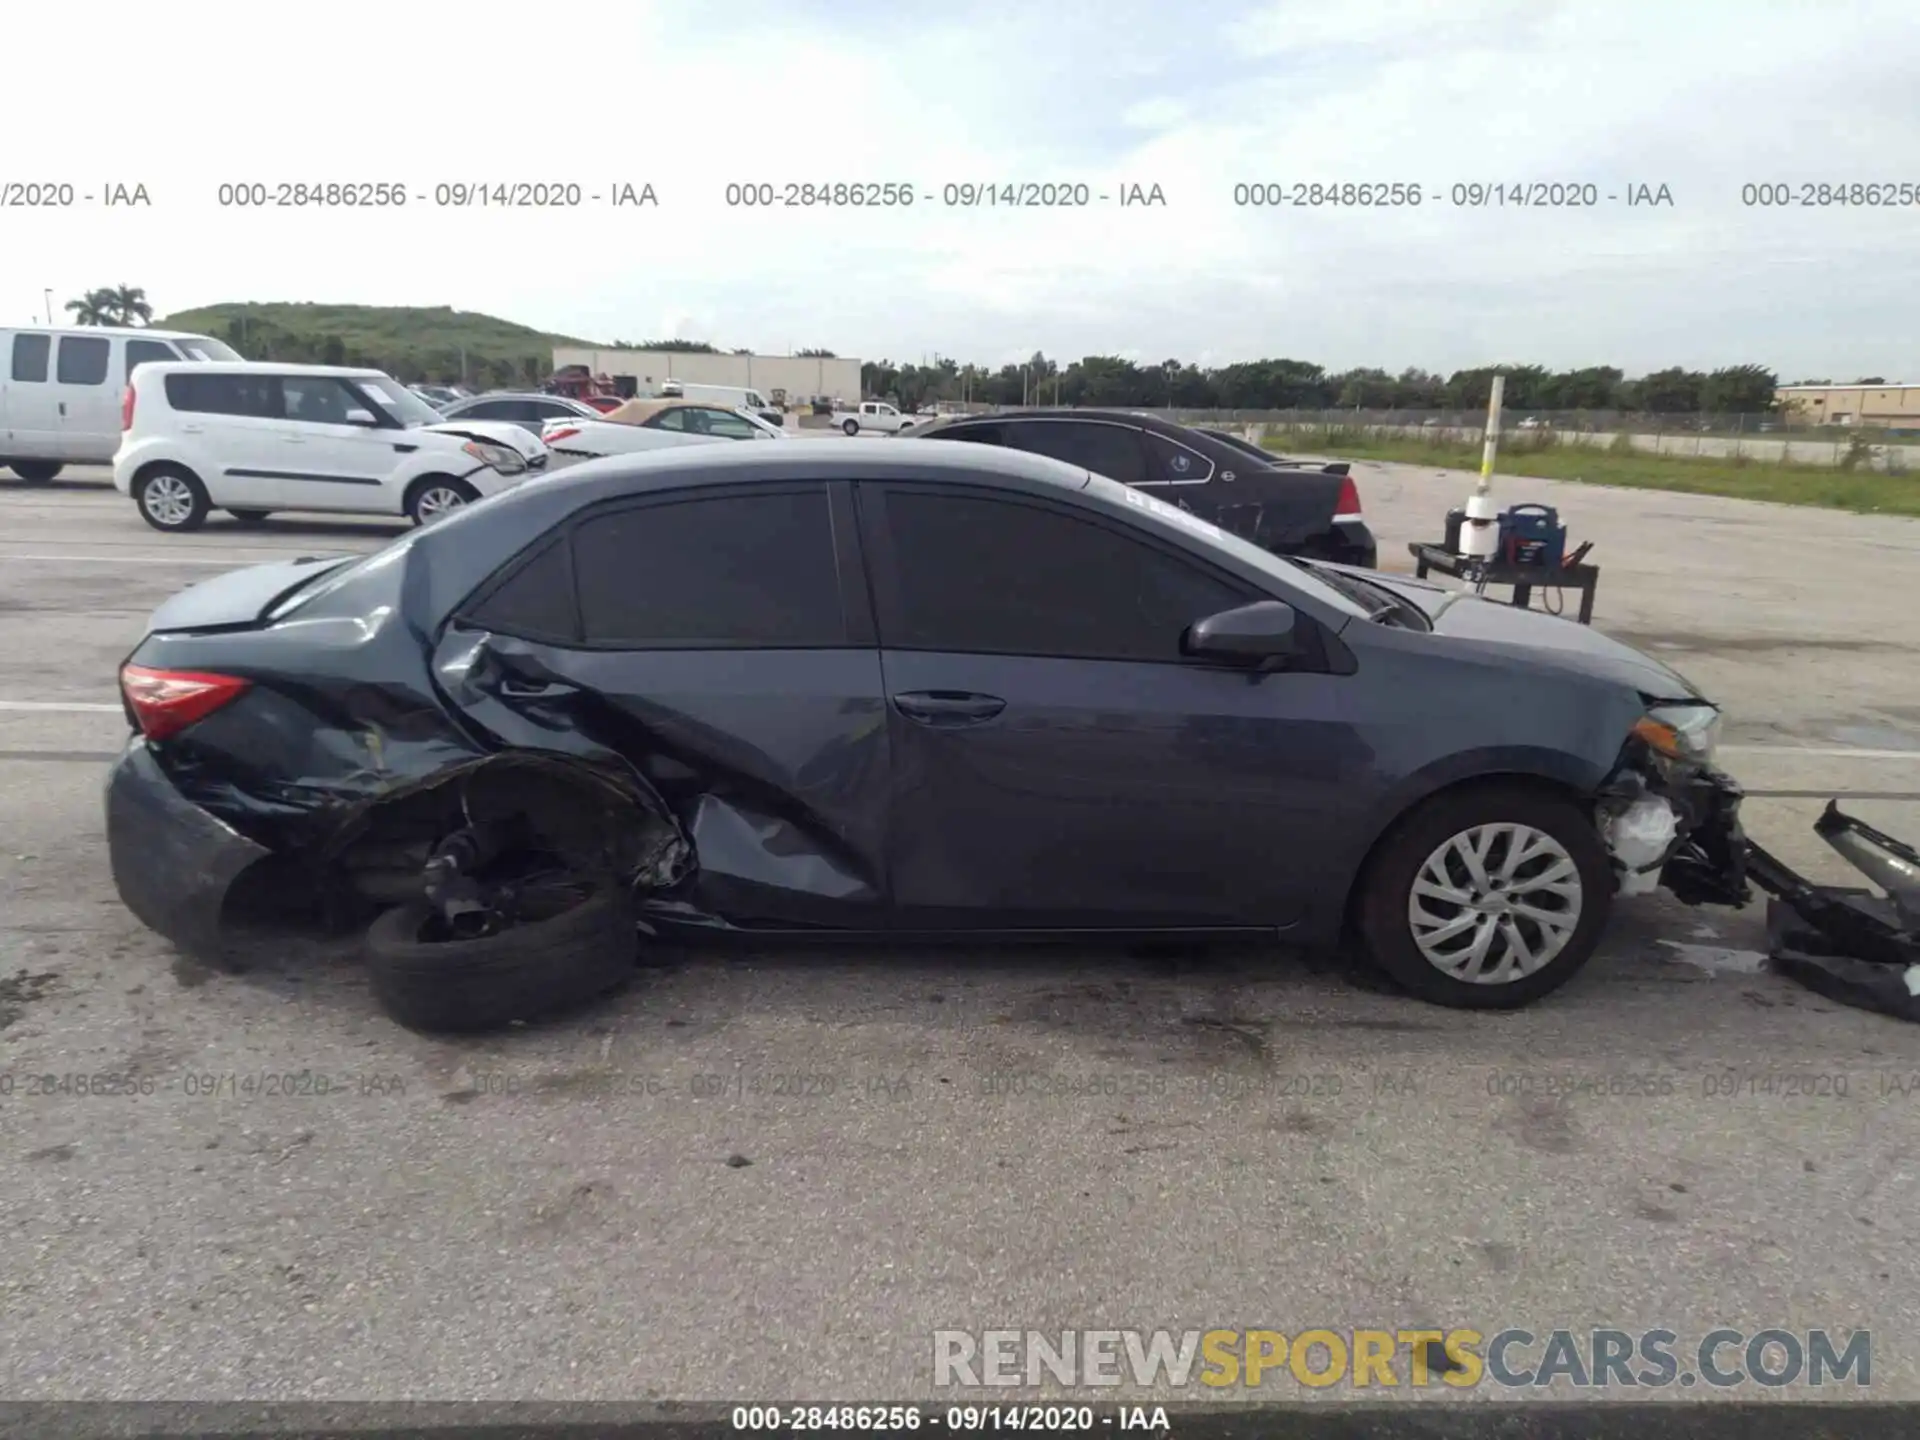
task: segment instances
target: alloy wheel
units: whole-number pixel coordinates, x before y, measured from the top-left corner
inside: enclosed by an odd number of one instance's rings
[[[465,505],[464,497],[458,491],[446,486],[434,486],[422,492],[415,504],[416,517],[422,525],[430,523]]]
[[[162,474],[150,478],[142,488],[141,503],[149,516],[159,525],[170,528],[182,526],[191,518],[195,507],[195,500],[190,487],[184,479],[176,475]]]
[[[1490,823],[1463,830],[1436,847],[1419,868],[1409,895],[1407,913],[1413,939],[1424,959],[1444,973],[1468,984],[1501,985],[1523,979],[1548,965],[1569,943],[1582,917],[1582,881],[1574,858],[1554,836],[1522,823]]]

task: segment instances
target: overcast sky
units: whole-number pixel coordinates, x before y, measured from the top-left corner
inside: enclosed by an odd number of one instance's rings
[[[1705,367],[1756,361],[1797,376],[1920,378],[1920,207],[1747,207],[1743,183],[1920,183],[1920,0],[1326,0],[886,4],[863,0],[533,8],[492,4],[289,9],[188,0],[150,6],[111,1],[111,12],[10,5],[5,181],[145,184],[150,209],[0,210],[0,323],[26,323],[89,286],[140,284],[161,312],[227,299],[451,305],[596,339],[692,338],[777,353],[803,345],[898,362],[939,354],[996,365],[1033,351],[1222,363],[1264,356],[1444,371],[1485,362]],[[519,180],[654,186],[658,208],[522,211],[434,206],[436,184]],[[398,181],[416,198],[400,211],[243,213],[217,204],[222,182]],[[946,207],[944,185],[1024,181],[1162,188],[1164,207],[1047,210]],[[919,198],[906,210],[744,211],[725,204],[729,182],[905,181]],[[1236,183],[1417,183],[1419,208],[1236,208]],[[1454,206],[1453,185],[1591,182],[1601,203],[1571,210]],[[1628,206],[1638,185],[1669,187],[1671,206]],[[107,70],[74,76],[108,35]]]

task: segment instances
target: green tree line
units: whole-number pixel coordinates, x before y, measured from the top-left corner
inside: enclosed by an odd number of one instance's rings
[[[1506,375],[1504,406],[1511,410],[1603,410],[1660,413],[1763,413],[1773,409],[1779,376],[1762,365],[1746,364],[1705,372],[1673,367],[1631,379],[1615,366],[1553,371],[1534,365],[1491,365],[1440,374],[1412,368],[1396,374],[1370,367],[1333,372],[1304,360],[1268,359],[1207,368],[1172,359],[1146,366],[1119,357],[1094,356],[1064,365],[1037,352],[1027,362],[991,369],[940,358],[928,364],[897,364],[882,360],[862,365],[865,392],[911,407],[938,401],[966,401],[997,405],[1039,404],[1208,410],[1483,410],[1489,401],[1493,376]]]

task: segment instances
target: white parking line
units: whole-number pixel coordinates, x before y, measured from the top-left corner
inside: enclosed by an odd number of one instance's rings
[[[250,564],[263,563],[314,553],[291,547],[278,550],[253,552],[253,555],[228,555],[219,557],[199,558],[188,556],[150,556],[47,554],[0,554],[0,560],[27,562],[128,564],[209,566],[227,569],[240,569]]]
[[[124,714],[124,708],[117,704],[71,702],[43,702],[0,700],[0,711],[40,713],[101,713]]]
[[[1815,747],[1792,745],[1747,744],[1723,744],[1718,747],[1720,753],[1735,753],[1790,757],[1902,760],[1920,761],[1920,748],[1908,750],[1843,747]]]

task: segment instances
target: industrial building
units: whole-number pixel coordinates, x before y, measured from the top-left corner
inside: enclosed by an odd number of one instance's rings
[[[1861,425],[1879,428],[1920,429],[1920,384],[1884,384],[1880,385],[1792,385],[1779,387],[1776,398],[1781,409],[1800,424]]]
[[[861,361],[856,358],[838,358],[558,347],[554,351],[554,369],[583,365],[595,376],[607,375],[623,393],[652,394],[665,380],[756,389],[776,404],[797,405],[821,396],[851,403],[861,400]]]

